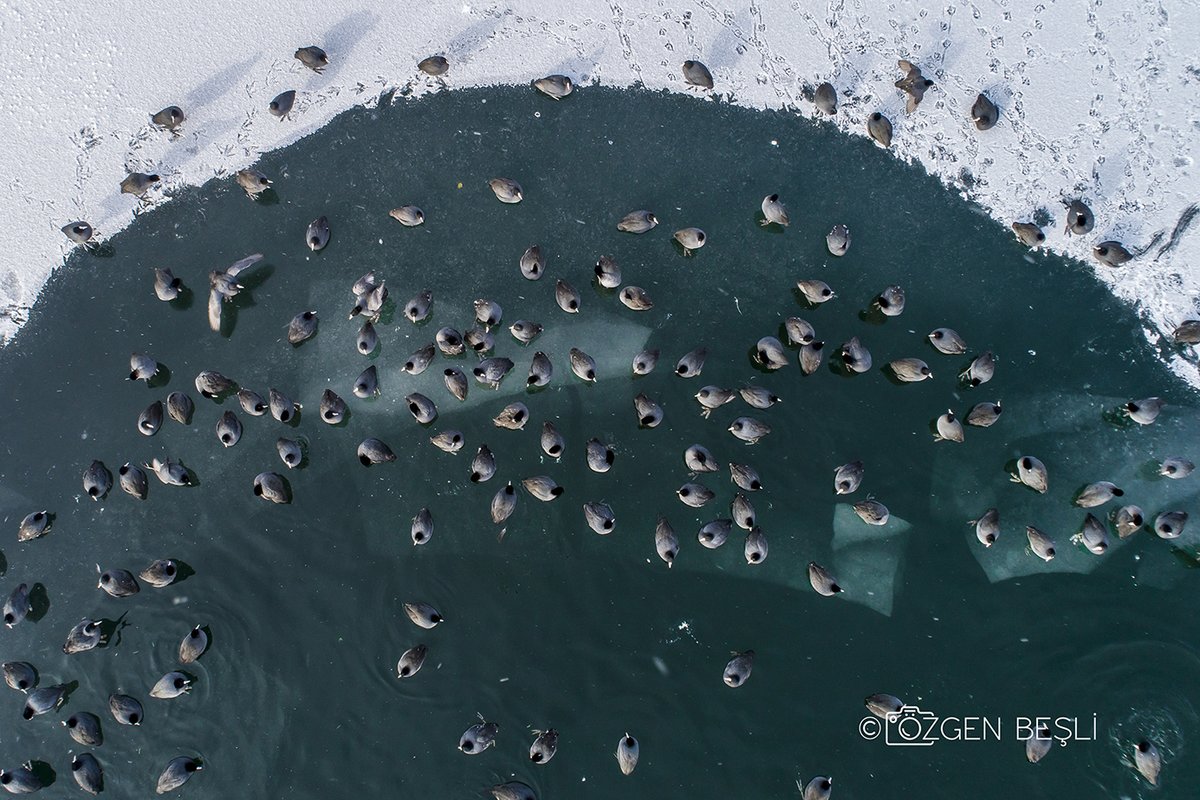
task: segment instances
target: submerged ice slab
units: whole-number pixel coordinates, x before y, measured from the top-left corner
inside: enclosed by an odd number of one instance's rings
[[[833,572],[846,591],[838,597],[868,607],[886,616],[891,616],[909,533],[912,527],[909,523],[893,514],[885,526],[867,525],[854,511],[852,504],[839,503],[833,511]]]
[[[1119,550],[1135,542],[1134,538],[1120,539],[1110,519],[1122,505],[1135,504],[1145,511],[1146,526],[1133,537],[1155,539],[1149,527],[1161,511],[1194,509],[1199,488],[1190,477],[1175,481],[1157,474],[1161,460],[1190,450],[1200,415],[1192,408],[1168,408],[1153,425],[1138,426],[1117,410],[1128,399],[1095,395],[1053,394],[1019,398],[1006,405],[1004,424],[1009,423],[1016,429],[991,461],[963,452],[988,434],[968,427],[965,446],[940,448],[934,466],[936,494],[931,503],[944,515],[961,517],[963,526],[959,534],[992,582],[1034,574],[1061,572],[1087,573],[1110,564]],[[1049,476],[1049,490],[1042,495],[1003,477],[1006,471],[1015,472],[1015,460],[1022,455],[1032,455],[1045,462]],[[1096,556],[1072,539],[1080,530],[1089,512],[1106,524],[1109,546],[1105,555]],[[1125,493],[1099,507],[1081,508],[1073,502],[1083,486],[1098,481],[1111,481]],[[972,521],[992,507],[999,509],[1001,535],[989,549],[978,542]],[[1030,552],[1025,527],[1033,524],[1055,541],[1056,557],[1047,563]],[[1158,550],[1196,552],[1200,531],[1190,524],[1178,539],[1155,542]]]

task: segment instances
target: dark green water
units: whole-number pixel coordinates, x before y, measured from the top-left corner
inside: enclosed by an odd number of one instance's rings
[[[41,759],[58,774],[47,795],[75,794],[69,755],[79,749],[57,722],[80,709],[102,715],[107,796],[144,797],[171,756],[200,754],[208,768],[181,791],[190,797],[478,797],[491,784],[515,776],[547,798],[798,797],[795,780],[831,774],[837,798],[1191,798],[1200,775],[1200,670],[1194,621],[1196,528],[1171,543],[1144,531],[1097,557],[1068,542],[1086,514],[1070,502],[1084,483],[1111,479],[1148,512],[1195,508],[1197,478],[1166,482],[1151,465],[1168,454],[1197,458],[1197,398],[1154,360],[1133,317],[1077,264],[1028,254],[1001,228],[916,169],[808,121],[664,95],[589,89],[558,103],[519,88],[457,92],[348,115],[257,165],[276,182],[269,202],[252,202],[228,179],[189,191],[112,240],[113,258],[79,254],[53,278],[17,342],[0,353],[0,592],[41,583],[49,609],[0,635],[0,659],[35,663],[43,684],[79,681],[62,711],[23,722],[18,692],[0,693],[0,768]],[[547,328],[529,349],[497,329],[497,351],[517,364],[498,392],[474,384],[461,404],[441,386],[442,356],[417,378],[399,367],[444,324],[467,330],[477,296],[501,302],[505,326],[522,317]],[[716,552],[696,543],[698,525],[729,512],[729,470],[697,479],[718,493],[707,509],[687,509],[673,495],[688,478],[681,453],[692,442],[759,469],[767,488],[751,497],[771,549],[764,565],[747,566],[739,530]],[[1001,741],[940,742],[932,747],[889,747],[858,735],[865,695],[885,691],[943,716],[1002,718]],[[851,380],[826,369],[804,378],[795,364],[768,375],[749,362],[750,347],[794,314],[813,322],[829,353],[854,334],[871,349],[876,369]],[[417,327],[393,313],[372,360],[355,353],[349,284],[373,268],[400,304],[424,287],[436,295],[432,321]],[[156,456],[182,459],[201,480],[195,489],[152,484],[145,503],[116,491],[97,504],[82,494],[80,475],[93,458],[115,468]],[[216,369],[263,394],[275,386],[305,405],[295,429],[195,395],[191,380],[200,369]],[[238,301],[231,336],[212,334],[204,317],[207,273],[254,251],[267,254]],[[196,572],[183,583],[116,601],[96,589],[96,565],[137,570],[159,557],[180,558]],[[1013,726],[1015,716],[1076,716],[1097,741],[1071,741],[1031,766]],[[196,623],[213,631],[191,695],[167,702],[147,697],[151,684],[175,665],[177,642]],[[308,466],[287,473],[295,502],[275,507],[250,494],[255,473],[284,470],[273,445],[280,435],[307,440]],[[549,505],[522,494],[502,542],[487,512],[496,489],[534,474],[551,474],[567,492]],[[934,443],[928,425],[940,413],[999,398],[1006,412],[993,429],[968,428],[965,444]],[[735,388],[749,382],[771,387],[785,402],[762,412],[735,401],[702,420],[692,396],[705,383]],[[610,254],[657,305],[635,314],[589,280],[598,255]],[[139,411],[177,388],[197,400],[191,427],[169,421],[149,440],[134,430]],[[110,646],[68,658],[59,648],[81,616],[123,621]],[[1112,423],[1105,416],[1121,402],[1150,394],[1171,404],[1149,429]],[[1129,765],[1132,743],[1146,735],[1164,751],[1163,787],[1152,792]],[[1023,453],[1041,457],[1051,473],[1045,496],[1008,481],[1005,464]],[[905,286],[907,311],[882,325],[859,318],[872,297],[892,282]],[[496,747],[472,758],[455,751],[478,711],[502,727]],[[170,382],[156,388],[124,381],[132,350],[150,353],[169,369]],[[196,294],[179,308],[154,299],[151,267],[168,265]],[[996,379],[979,389],[959,390],[954,375],[985,348],[998,353]],[[115,725],[104,703],[118,689],[144,700],[147,720],[139,729]],[[928,360],[934,380],[895,386],[879,368],[906,355]],[[847,501],[832,494],[832,469],[855,458],[867,463],[864,487]],[[656,514],[666,513],[683,542],[674,570],[654,555]],[[816,310],[800,308],[792,288],[799,278],[824,278],[840,296]],[[783,233],[757,225],[759,201],[773,191],[788,203],[793,224]],[[753,677],[736,691],[720,680],[730,650],[757,651]],[[804,574],[809,560],[828,565],[848,591],[833,600],[815,595]],[[560,753],[544,768],[528,762],[531,728],[559,729]],[[556,374],[549,388],[526,396],[523,378],[536,348],[551,355]],[[363,469],[354,450],[364,436],[379,436],[400,455],[396,463]],[[284,338],[289,318],[307,308],[320,312],[319,335],[294,350]],[[320,424],[315,409],[326,386],[345,397],[352,415],[342,428]],[[607,475],[586,469],[583,446],[592,435],[615,444],[618,459]],[[484,441],[497,453],[498,475],[483,486],[467,482],[471,454]],[[663,224],[643,237],[617,233],[615,221],[634,208],[653,208]],[[984,551],[967,522],[994,505],[1002,515],[1001,541]],[[410,624],[400,605],[411,599],[434,603],[449,621],[429,632]],[[428,430],[412,421],[402,397],[415,389],[436,400],[441,418]],[[774,432],[751,448],[725,432],[744,413],[769,422]],[[666,409],[662,427],[639,431],[630,400],[643,390]],[[19,545],[19,519],[43,507],[57,515],[50,535]],[[586,529],[581,503],[608,501],[618,522],[607,538]],[[966,357],[939,355],[923,336],[945,324],[971,345]],[[848,508],[869,494],[890,506],[891,523],[868,529]],[[597,358],[600,382],[586,386],[571,374],[565,353],[575,345]],[[407,682],[394,677],[399,654],[421,641],[431,648],[424,670]],[[626,730],[642,742],[637,772],[622,777],[611,754]],[[524,432],[495,429],[490,417],[519,398],[533,413]],[[1060,555],[1045,565],[1026,549],[1025,524],[1053,535]],[[542,456],[537,433],[550,418],[568,439],[560,464]],[[524,281],[516,261],[535,242],[549,255],[546,278]],[[672,376],[674,360],[699,345],[710,349],[701,379]],[[243,441],[224,450],[212,429],[227,408],[243,418]],[[379,365],[382,397],[359,401],[350,386],[367,363]],[[557,276],[583,291],[583,313],[568,317],[553,302]],[[484,183],[498,174],[521,181],[526,200],[502,206]],[[436,519],[433,541],[416,549],[408,538],[410,519],[424,505]],[[688,224],[704,228],[710,244],[685,259],[670,234]],[[854,245],[841,260],[827,255],[823,236],[835,222],[850,225]],[[304,226],[326,213],[334,235],[324,252],[306,251]],[[663,351],[658,371],[635,380],[628,363],[645,346]],[[386,212],[408,202],[424,208],[426,225],[402,229]],[[433,448],[429,435],[460,428],[468,444],[457,456]]]

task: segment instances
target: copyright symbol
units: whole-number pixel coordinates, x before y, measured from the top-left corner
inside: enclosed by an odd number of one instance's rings
[[[872,740],[876,739],[880,736],[882,729],[881,723],[877,718],[868,716],[860,720],[859,729],[860,736],[865,740]]]

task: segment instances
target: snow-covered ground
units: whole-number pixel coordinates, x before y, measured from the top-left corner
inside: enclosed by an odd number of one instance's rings
[[[679,65],[692,57],[709,65],[723,100],[755,108],[786,108],[807,116],[817,114],[804,89],[827,79],[839,89],[841,106],[833,122],[854,135],[865,135],[865,118],[878,109],[895,124],[894,155],[923,165],[1006,224],[1045,208],[1054,216],[1046,246],[1091,263],[1091,244],[1117,238],[1142,256],[1120,269],[1095,267],[1102,280],[1161,331],[1196,313],[1200,289],[1200,221],[1172,237],[1187,208],[1200,200],[1196,161],[1200,132],[1200,2],[1185,0],[945,0],[938,9],[907,0],[659,0],[367,3],[348,0],[181,4],[104,0],[82,6],[69,0],[4,0],[0,15],[5,101],[0,107],[5,218],[0,276],[0,339],[9,339],[46,280],[71,249],[59,227],[85,218],[107,237],[131,223],[138,202],[117,188],[127,171],[157,172],[164,178],[156,203],[178,188],[227,174],[317,129],[338,113],[400,86],[418,93],[441,90],[441,84],[415,71],[417,60],[438,52],[450,59],[449,88],[522,82],[550,73],[566,73],[584,88],[592,82],[685,90]],[[895,61],[903,57],[916,63],[937,83],[914,113],[906,116]],[[1064,235],[1062,199],[1085,197],[1098,219],[1093,233],[1080,239]],[[966,116],[981,89],[1002,107],[999,125],[981,134]],[[182,107],[188,118],[178,139],[149,125],[149,115],[172,103]],[[321,76],[292,58],[297,46],[323,46],[332,62]],[[266,111],[271,98],[289,88],[300,93],[291,119],[280,122]],[[1175,368],[1200,387],[1196,367],[1177,359]]]

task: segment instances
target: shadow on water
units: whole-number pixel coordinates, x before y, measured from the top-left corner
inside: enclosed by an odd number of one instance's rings
[[[41,583],[35,583],[31,588],[29,594],[30,609],[27,617],[30,621],[37,622],[44,618],[50,607],[50,600],[45,586]]]
[[[834,775],[839,797],[1186,798],[1200,776],[1189,746],[1200,736],[1200,658],[1186,634],[1197,577],[1197,532],[1164,543],[1143,530],[1096,558],[1068,542],[1086,513],[1071,504],[1078,486],[1111,479],[1147,511],[1196,508],[1195,478],[1166,482],[1143,467],[1175,453],[1197,459],[1197,398],[1153,357],[1135,316],[1076,264],[1025,249],[922,172],[817,122],[662,94],[586,87],[558,104],[522,87],[449,93],[351,113],[258,164],[280,190],[254,203],[228,179],[185,191],[113,239],[119,256],[102,271],[81,251],[51,278],[16,342],[0,353],[0,518],[12,528],[33,508],[58,515],[48,536],[0,554],[0,576],[45,586],[40,622],[0,635],[0,660],[29,660],[55,680],[78,680],[73,707],[100,710],[116,687],[143,692],[177,663],[179,641],[197,624],[211,635],[190,697],[168,702],[137,731],[114,729],[104,747],[108,798],[142,797],[171,756],[200,752],[209,764],[186,788],[191,795],[476,796],[503,777],[525,780],[544,797],[794,797],[796,779]],[[494,351],[517,363],[496,392],[472,383],[465,403],[445,391],[440,354],[421,376],[402,373],[403,361],[440,327],[473,328],[472,300],[484,297],[505,308]],[[718,495],[706,509],[683,507],[673,493],[688,477],[680,454],[693,442],[761,472],[766,489],[750,497],[771,550],[764,564],[747,566],[740,529],[715,552],[696,543],[698,527],[726,514],[735,490],[726,471],[697,478]],[[1007,721],[1002,742],[943,742],[916,752],[859,736],[865,695],[887,691],[942,715],[996,715]],[[291,427],[247,415],[238,447],[221,449],[212,429],[229,402],[198,397],[191,377],[215,369],[265,396],[272,385],[313,411]],[[143,504],[115,490],[102,505],[81,497],[80,474],[91,461],[148,463],[154,457],[186,462],[193,487],[155,485]],[[814,324],[829,367],[803,377],[788,346],[788,366],[766,374],[751,361],[752,346],[792,315]],[[1100,742],[1075,741],[1030,766],[1011,723],[1016,714],[1099,716]],[[634,314],[609,291],[587,292],[579,315],[564,314],[553,300],[556,279],[583,288],[602,253],[655,299],[653,311]],[[95,588],[95,562],[132,569],[171,555],[180,566],[175,584],[116,602]],[[350,284],[373,268],[392,290],[371,359],[357,354]],[[207,328],[207,274],[226,258],[265,253],[225,312],[225,336]],[[68,739],[31,724],[0,737],[0,764],[21,763],[33,752],[66,764]],[[488,510],[501,486],[546,473],[567,489],[551,504],[520,493],[501,542]],[[196,400],[195,420],[143,438],[127,421],[174,389]],[[933,441],[931,419],[1000,399],[1006,412],[991,429],[966,428],[964,444]],[[704,419],[693,396],[705,384],[736,389],[750,380],[784,399],[765,411],[736,400]],[[1163,787],[1150,796],[1123,758],[1138,735],[1159,736],[1167,751]],[[478,711],[503,726],[496,747],[473,759],[454,750]],[[1036,453],[1052,476],[1046,496],[1008,482],[1005,463]],[[66,657],[63,637],[83,616],[103,620],[107,648]],[[166,263],[199,297],[191,304],[156,301],[150,267]],[[889,284],[904,286],[905,312],[881,325],[858,315]],[[161,385],[123,382],[133,349],[172,364]],[[536,770],[527,762],[532,729],[554,726],[564,738],[554,762]],[[1149,429],[1110,413],[1126,400],[1154,394],[1168,405]],[[960,388],[956,373],[986,348],[999,356],[993,382]],[[752,678],[735,691],[720,682],[731,649],[758,652]],[[935,378],[897,387],[884,365],[904,356],[925,359]],[[832,470],[856,458],[867,465],[862,489],[847,498],[832,494]],[[251,481],[264,470],[286,473],[290,505],[254,498]],[[319,311],[321,332],[298,349],[286,342],[286,322],[307,308]],[[670,571],[653,550],[657,514],[666,514],[682,543]],[[991,505],[1001,510],[1001,537],[985,552],[966,523]],[[583,502],[608,502],[618,520],[611,536],[592,535],[580,513]],[[873,370],[847,375],[836,353],[854,335],[872,352]],[[400,607],[407,601],[432,602],[449,620],[431,631],[413,627]],[[626,730],[642,741],[642,763],[626,779],[611,754]],[[398,460],[363,470],[354,450],[369,435],[389,443]],[[846,594],[822,599],[807,584],[808,561],[833,569]],[[892,523],[868,530],[848,507],[870,495],[889,506]],[[652,209],[663,223],[642,236],[617,233],[614,223],[634,208]],[[425,288],[434,293],[431,319],[416,326],[392,309]],[[790,206],[791,226],[759,226],[755,209],[774,191]],[[970,345],[961,358],[932,351],[926,333],[951,325]],[[1055,536],[1060,555],[1046,565],[1025,550],[1025,525]],[[496,453],[497,476],[478,486],[467,481],[471,457],[484,442]],[[726,431],[743,414],[764,420],[773,432],[751,448]],[[592,474],[582,454],[592,436],[616,446],[612,471]],[[665,410],[662,426],[639,430],[631,399],[643,390]],[[531,411],[525,431],[497,430],[490,418],[519,398]],[[286,471],[274,449],[278,437],[304,438],[305,469]],[[537,349],[555,364],[552,384],[530,393],[523,382]],[[330,247],[313,254],[303,241],[308,222],[325,213],[334,231]],[[525,201],[503,206],[485,187],[498,174],[522,181]],[[402,399],[416,390],[438,403],[436,423],[417,426]],[[395,660],[418,642],[431,650],[421,673],[397,680]],[[548,255],[544,278],[525,281],[517,261],[533,241]],[[600,381],[585,386],[570,373],[571,346],[595,357]],[[330,427],[315,412],[327,388],[349,404],[346,421]],[[549,419],[568,443],[559,461],[543,456],[536,432]],[[826,280],[837,296],[811,307],[793,287],[799,278]],[[677,358],[702,345],[710,351],[700,378],[672,375]],[[381,397],[360,401],[351,386],[367,364],[378,365]],[[407,523],[424,506],[436,520],[431,542],[414,548]],[[684,258],[671,232],[692,225],[707,232],[707,245]],[[531,347],[520,347],[504,329],[518,318],[547,326]],[[823,237],[837,223],[854,231],[848,254],[830,257]],[[386,212],[408,202],[425,209],[427,224],[404,229]],[[460,429],[467,444],[454,456],[435,449],[429,436]],[[634,379],[630,360],[646,349],[662,352],[656,371]],[[687,125],[691,150],[679,156],[680,125]]]

